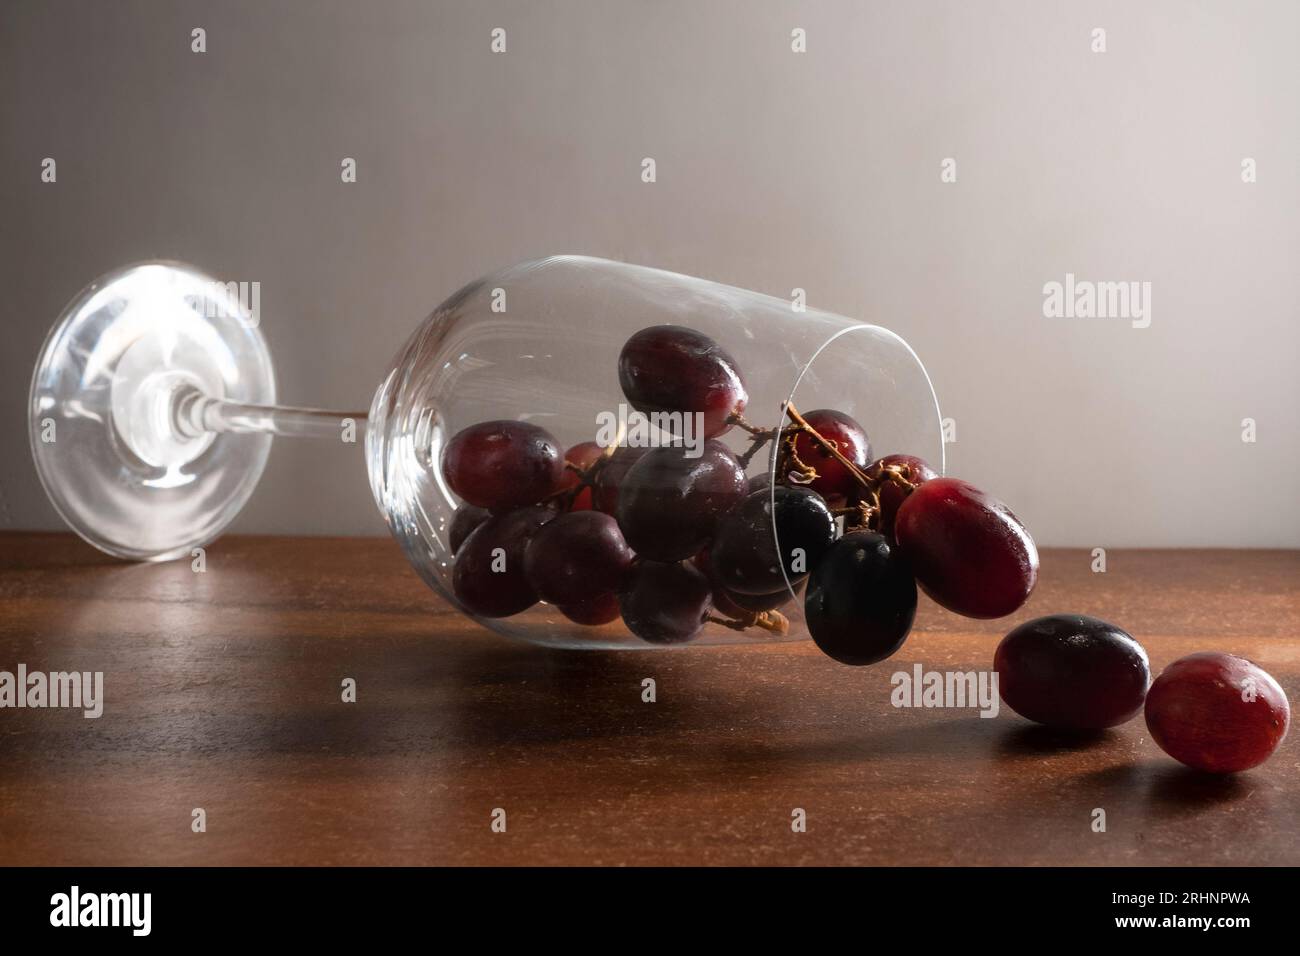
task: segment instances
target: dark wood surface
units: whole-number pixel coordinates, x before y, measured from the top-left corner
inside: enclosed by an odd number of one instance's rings
[[[1209,778],[1181,768],[1153,745],[1141,719],[1083,742],[1040,732],[1005,708],[992,720],[968,711],[894,709],[889,675],[919,662],[932,669],[988,669],[999,636],[1024,618],[1062,611],[1089,613],[1119,623],[1145,644],[1156,669],[1193,650],[1222,649],[1255,659],[1300,700],[1300,552],[1110,551],[1106,574],[1092,574],[1087,551],[1049,550],[1030,606],[1004,622],[967,622],[923,601],[917,630],[894,659],[871,668],[847,668],[822,657],[810,643],[608,652],[555,651],[512,643],[464,619],[424,588],[390,540],[229,537],[209,547],[207,573],[194,574],[188,562],[131,566],[103,556],[69,535],[0,534],[0,669],[104,670],[106,711],[97,721],[69,711],[0,709],[0,864],[1300,864],[1300,734],[1293,733],[1269,764],[1231,778]],[[358,703],[339,700],[343,677],[358,681]],[[190,832],[194,807],[207,811],[207,833]],[[807,812],[807,833],[791,832],[791,810]],[[657,680],[657,703],[640,699],[645,676]],[[506,809],[507,832],[491,832],[491,812]],[[1107,832],[1091,830],[1094,808],[1106,810]]]

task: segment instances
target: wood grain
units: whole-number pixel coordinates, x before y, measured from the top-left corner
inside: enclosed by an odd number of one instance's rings
[[[563,652],[510,643],[467,621],[425,589],[390,540],[229,537],[209,548],[207,574],[193,574],[187,562],[133,566],[104,557],[69,535],[0,534],[0,668],[104,670],[107,701],[102,719],[54,710],[0,710],[0,864],[1300,864],[1300,735],[1294,734],[1267,765],[1224,780],[1181,769],[1151,742],[1141,719],[1082,742],[1039,731],[1004,708],[995,720],[968,711],[893,709],[889,675],[921,661],[928,669],[988,669],[998,637],[1020,620],[1061,610],[1094,614],[1126,627],[1148,648],[1155,669],[1194,649],[1222,649],[1253,658],[1300,701],[1300,552],[1113,551],[1106,574],[1091,574],[1086,551],[1049,551],[1031,604],[1011,620],[973,623],[924,604],[915,633],[894,660],[868,669],[837,666],[806,643],[638,652]],[[339,701],[344,676],[358,680],[358,703]],[[189,830],[194,807],[207,810],[207,833]],[[656,678],[658,702],[640,700],[644,677]],[[807,833],[790,830],[795,806],[807,810]],[[507,810],[507,833],[491,832],[490,813]],[[1092,810],[1106,809],[1107,832],[1091,832]]]

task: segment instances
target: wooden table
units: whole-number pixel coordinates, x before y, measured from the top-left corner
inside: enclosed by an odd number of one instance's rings
[[[1035,597],[1013,620],[972,623],[923,602],[917,629],[894,660],[867,669],[836,665],[807,643],[630,652],[560,652],[511,643],[466,620],[424,588],[391,540],[228,537],[208,548],[206,574],[193,574],[189,562],[137,566],[108,559],[69,535],[0,534],[0,669],[105,671],[105,712],[98,721],[64,710],[0,710],[0,864],[1300,864],[1300,732],[1262,768],[1230,778],[1205,777],[1181,768],[1153,745],[1141,718],[1096,739],[1081,741],[1041,732],[1006,709],[993,720],[972,711],[894,709],[889,675],[921,661],[929,669],[988,669],[999,634],[1025,618],[1058,611],[1090,612],[1126,627],[1148,648],[1155,669],[1194,649],[1226,649],[1262,663],[1300,705],[1300,552],[1111,551],[1106,574],[1092,574],[1087,551],[1049,550]],[[358,702],[341,702],[343,678],[357,680]],[[206,810],[207,832],[191,832],[192,809]],[[657,703],[642,702],[644,677],[657,681]],[[806,810],[807,832],[792,832],[792,809]],[[490,828],[494,808],[506,810],[506,833]],[[1093,832],[1094,808],[1106,810],[1106,833]]]

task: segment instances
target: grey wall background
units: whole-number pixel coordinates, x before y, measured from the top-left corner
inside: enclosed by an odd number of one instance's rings
[[[94,276],[125,262],[160,255],[194,262],[218,277],[262,282],[262,318],[285,402],[362,407],[412,326],[460,284],[501,264],[556,252],[583,252],[686,272],[786,297],[803,286],[812,305],[894,327],[927,362],[945,414],[958,422],[948,468],[1006,499],[1047,546],[1300,546],[1300,303],[1297,292],[1300,125],[1300,5],[1290,2],[1157,3],[567,2],[471,3],[359,2],[4,2],[0,7],[0,304],[0,526],[58,528],[29,461],[24,408],[31,367],[45,332],[67,300]],[[383,534],[365,482],[360,446],[281,441],[237,531]],[[1152,324],[1044,318],[1042,286],[1070,272],[1084,279],[1152,282]],[[339,182],[343,156],[358,159],[359,182]],[[490,53],[491,28],[507,29],[508,53]],[[40,162],[57,158],[58,184],[40,183]],[[659,181],[641,183],[640,160],[655,157]],[[206,28],[208,52],[191,53],[190,30]],[[1241,182],[1242,157],[1258,161],[1258,183]],[[939,182],[944,157],[957,159],[958,182]],[[807,53],[790,52],[792,28],[807,30]],[[1106,29],[1107,53],[1091,52],[1092,28]],[[1244,417],[1257,420],[1258,441],[1242,443]]]

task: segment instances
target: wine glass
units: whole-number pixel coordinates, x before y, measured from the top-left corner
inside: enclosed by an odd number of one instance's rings
[[[617,370],[619,352],[632,334],[651,325],[685,325],[721,343],[743,373],[749,398],[745,416],[756,428],[779,425],[788,409],[837,409],[865,425],[874,455],[906,452],[943,471],[944,451],[938,406],[928,375],[907,342],[886,329],[723,284],[630,264],[579,256],[556,256],[514,265],[472,282],[439,305],[402,347],[366,412],[339,412],[279,405],[270,356],[255,317],[236,290],[183,263],[149,260],[97,278],[66,307],[43,345],[30,390],[29,429],[36,471],[63,521],[92,545],[121,559],[158,561],[184,557],[215,539],[238,513],[261,477],[272,435],[346,440],[364,431],[365,455],[373,497],[413,568],[434,591],[498,633],[540,644],[585,648],[646,647],[619,622],[584,628],[542,603],[509,618],[472,615],[452,591],[451,523],[459,504],[440,463],[448,441],[465,427],[493,420],[525,421],[543,427],[567,447],[592,439],[600,428],[629,415]],[[805,638],[800,601],[792,594],[782,610],[790,625],[787,634],[706,624],[695,644]],[[754,456],[749,432],[734,427],[721,437],[757,474],[774,474],[779,458],[776,441]]]

